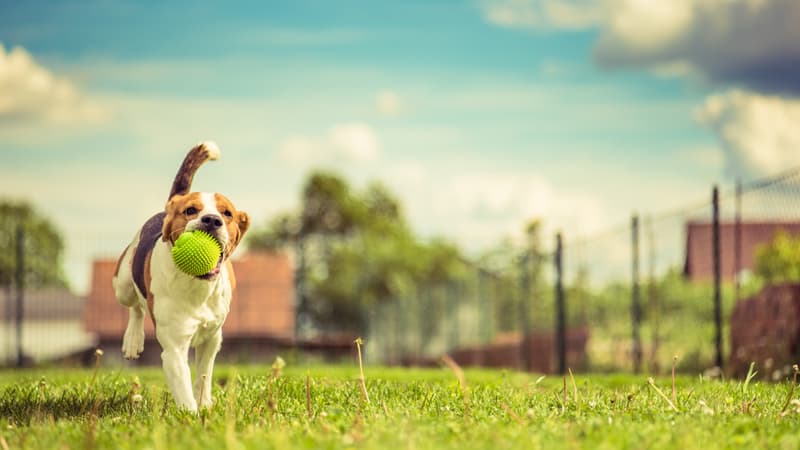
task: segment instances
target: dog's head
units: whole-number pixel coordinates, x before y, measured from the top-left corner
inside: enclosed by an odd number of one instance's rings
[[[174,195],[168,202],[165,209],[166,213],[163,224],[162,239],[172,245],[184,231],[204,230],[216,239],[220,244],[223,250],[216,268],[200,278],[214,278],[218,273],[223,262],[230,256],[241,241],[250,224],[250,220],[247,213],[236,209],[231,201],[223,195],[218,193],[206,193],[193,192],[183,195]]]

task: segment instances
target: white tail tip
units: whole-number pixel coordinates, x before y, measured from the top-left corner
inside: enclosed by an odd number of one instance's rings
[[[207,151],[209,160],[215,160],[219,159],[221,152],[218,146],[215,142],[211,141],[203,141],[197,145],[204,147]]]

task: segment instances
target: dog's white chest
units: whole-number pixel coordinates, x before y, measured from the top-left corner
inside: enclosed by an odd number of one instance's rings
[[[179,271],[171,261],[171,255],[166,245],[158,244],[154,247],[153,260],[153,282],[154,306],[157,311],[158,320],[180,325],[181,332],[191,335],[193,343],[200,341],[213,334],[221,327],[230,309],[231,293],[228,273],[225,266],[214,280],[204,280],[196,278]]]

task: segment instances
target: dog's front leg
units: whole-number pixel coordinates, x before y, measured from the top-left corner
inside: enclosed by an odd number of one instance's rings
[[[194,412],[197,412],[197,403],[192,393],[191,374],[188,362],[188,352],[191,339],[191,334],[186,333],[178,327],[163,326],[159,324],[156,330],[156,336],[163,349],[162,354],[162,364],[168,386],[178,407]]]
[[[216,356],[220,349],[222,338],[221,329],[218,329],[213,335],[203,342],[195,347],[196,369],[196,377],[194,387],[195,398],[200,408],[212,406],[213,401],[211,392],[212,386],[212,376],[214,364]]]

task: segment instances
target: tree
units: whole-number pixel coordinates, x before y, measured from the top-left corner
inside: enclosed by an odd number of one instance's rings
[[[354,191],[343,178],[331,173],[317,172],[311,174],[304,185],[299,213],[283,213],[270,220],[265,228],[253,230],[248,242],[251,248],[290,249],[295,252],[298,282],[298,321],[311,321],[313,329],[334,332],[364,332],[368,325],[370,312],[377,306],[414,297],[416,286],[423,283],[440,283],[462,275],[463,260],[459,248],[442,241],[422,243],[408,227],[400,201],[381,183],[371,183],[362,191]]]
[[[8,288],[14,283],[17,266],[17,230],[21,228],[24,232],[25,282],[27,286],[37,287],[46,286],[66,286],[62,263],[64,245],[63,240],[59,232],[49,220],[35,211],[29,204],[22,202],[14,202],[7,200],[0,200],[0,286]]]
[[[795,282],[800,281],[800,237],[796,236],[792,236],[783,231],[778,231],[771,243],[761,247],[756,250],[756,261],[754,269],[755,273],[767,283],[786,282]]]

